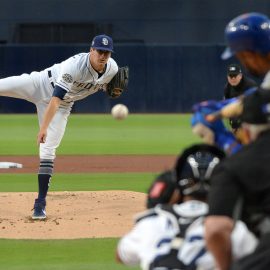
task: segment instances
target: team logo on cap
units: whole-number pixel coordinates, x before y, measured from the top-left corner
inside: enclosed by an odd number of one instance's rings
[[[102,38],[102,44],[106,46],[107,46],[109,42],[107,38]]]
[[[71,75],[66,73],[62,75],[62,79],[66,82],[68,83],[72,83],[73,81],[73,79]]]

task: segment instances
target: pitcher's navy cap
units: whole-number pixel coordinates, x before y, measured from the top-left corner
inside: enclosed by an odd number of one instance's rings
[[[91,44],[91,48],[98,49],[96,50],[108,51],[113,52],[113,42],[112,38],[104,34],[102,34],[94,37]]]

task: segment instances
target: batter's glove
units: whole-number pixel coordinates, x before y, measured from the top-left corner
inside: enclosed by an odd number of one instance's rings
[[[112,98],[117,98],[121,95],[123,91],[127,89],[127,87],[129,79],[129,69],[126,65],[125,67],[121,67],[119,68],[117,73],[116,74],[108,84],[107,87],[107,94]]]
[[[205,116],[216,111],[219,106],[219,104],[212,101],[208,101],[193,105],[193,109],[194,113],[191,120],[192,131],[197,135],[203,139],[204,143],[217,145],[219,147],[229,155],[233,154],[239,151],[242,146],[231,132],[227,130],[222,120],[220,119],[213,121],[215,122],[210,122],[205,119]]]

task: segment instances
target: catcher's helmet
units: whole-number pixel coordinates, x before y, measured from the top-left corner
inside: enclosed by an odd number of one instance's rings
[[[217,147],[206,144],[197,144],[190,147],[183,151],[183,152],[177,160],[175,167],[176,177],[182,196],[190,195],[199,199],[205,199],[208,193],[209,187],[209,178],[210,178],[214,168],[225,156],[225,153]]]
[[[263,54],[267,54],[270,50],[270,20],[266,15],[258,13],[246,13],[235,18],[229,22],[225,29],[225,38],[227,42],[228,47],[223,53],[221,57],[223,60],[230,58],[234,53],[242,51],[251,51],[258,52]]]

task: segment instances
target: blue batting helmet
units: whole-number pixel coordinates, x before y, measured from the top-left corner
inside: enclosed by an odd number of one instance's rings
[[[241,51],[251,51],[258,52],[263,54],[267,54],[270,50],[270,20],[266,15],[258,13],[247,13],[237,17],[230,22],[228,24],[225,29],[225,38],[229,47],[223,52],[221,59],[227,59],[231,57],[235,53]]]

